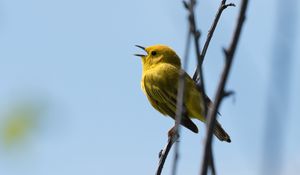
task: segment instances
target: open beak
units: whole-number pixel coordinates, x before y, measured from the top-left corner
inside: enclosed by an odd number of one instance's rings
[[[137,47],[145,51],[146,51],[145,47],[138,45],[134,45]],[[135,54],[133,55],[140,57],[144,57],[148,55],[140,54]]]

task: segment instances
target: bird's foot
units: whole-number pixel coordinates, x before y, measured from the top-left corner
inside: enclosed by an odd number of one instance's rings
[[[177,141],[179,137],[179,135],[177,131],[177,127],[175,124],[175,126],[171,128],[168,132],[168,138],[173,140],[173,142]]]

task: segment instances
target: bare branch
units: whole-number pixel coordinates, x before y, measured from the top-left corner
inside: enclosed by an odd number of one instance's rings
[[[187,2],[183,1],[185,6],[189,13],[189,20],[190,32],[193,36],[195,47],[197,62],[197,68],[193,79],[197,85],[200,90],[202,97],[201,96],[203,102],[206,103],[206,95],[203,71],[202,66],[204,56],[201,60],[200,44],[199,42],[200,38],[200,32],[197,28],[196,22],[194,9],[196,4],[196,1],[191,0],[189,4]],[[214,174],[215,171],[212,151],[210,155],[210,160],[209,164],[210,164]],[[206,117],[207,113],[207,104],[204,104],[204,114]],[[198,81],[196,81],[197,74],[200,79],[200,87]],[[206,44],[209,43],[208,41]],[[198,72],[196,71],[199,70]]]
[[[207,35],[207,39],[206,40],[203,48],[201,54],[198,59],[199,60],[198,63],[197,67],[193,76],[193,78],[198,84],[199,80],[202,81],[201,78],[201,73],[202,73],[201,69],[205,56],[211,40],[213,36],[215,30],[220,18],[223,11],[224,10],[228,7],[230,6],[234,6],[236,5],[232,3],[226,4],[226,0],[222,0],[218,10],[215,16],[215,18],[211,26]],[[200,70],[200,74],[199,76],[199,72]],[[202,82],[201,83],[202,85]]]
[[[197,67],[199,70],[196,75],[196,76],[198,75],[200,77],[201,85],[199,88],[202,93],[202,99],[205,99],[205,88],[203,72],[202,67],[200,45],[199,41],[200,39],[200,32],[197,28],[195,16],[194,10],[196,3],[196,1],[195,0],[191,0],[188,4],[186,1],[183,1],[187,10],[188,10],[189,14],[189,26],[190,31],[193,36],[195,47],[196,56],[197,60]],[[206,116],[207,110],[207,105],[204,105],[205,109],[204,110]],[[196,84],[198,84],[197,81]]]
[[[162,171],[165,161],[172,146],[177,140],[179,136],[180,130],[180,124],[182,119],[183,111],[183,106],[184,94],[185,84],[184,73],[185,72],[181,71],[180,72],[178,83],[178,89],[177,100],[176,109],[175,124],[173,128],[171,128],[168,134],[168,142],[164,149],[161,151],[158,169],[157,168],[156,175],[160,175]],[[187,38],[185,49],[185,53],[183,63],[183,69],[186,69],[187,64],[188,60],[189,49],[190,47],[191,33],[189,32],[188,31]],[[175,154],[173,162],[172,174],[176,174],[176,170],[178,159],[179,143],[175,144]]]
[[[198,73],[200,78],[201,84],[200,88],[203,93],[203,99],[205,99],[205,91],[203,75],[202,70],[202,65],[204,57],[217,24],[221,14],[223,10],[230,6],[234,6],[234,4],[225,4],[227,0],[223,0],[221,6],[218,11],[216,18],[209,32],[208,38],[203,49],[204,53],[205,54],[201,54],[200,49],[199,39],[200,37],[200,33],[196,26],[196,22],[194,12],[194,8],[197,0],[190,0],[189,4],[184,0],[184,6],[189,12],[189,26],[190,30],[189,30],[186,44],[185,57],[184,55],[183,69],[186,69],[188,57],[188,51],[190,47],[190,42],[191,36],[193,36],[198,64],[199,71]],[[164,148],[160,153],[159,159],[159,165],[155,175],[160,175],[162,171],[165,161],[172,146],[178,139],[179,135],[180,127],[181,120],[183,112],[184,85],[185,85],[183,73],[181,72],[179,77],[178,86],[177,103],[175,120],[175,124],[173,128],[169,132],[168,142]],[[176,174],[176,169],[177,165],[178,157],[179,144],[177,142],[175,150],[175,154],[173,162],[172,175]],[[211,165],[212,170],[212,174],[215,174],[215,171],[211,149],[210,148],[208,152],[207,162],[206,171],[208,165]],[[222,95],[221,98],[229,94],[222,91]],[[226,57],[231,55],[226,50]],[[218,106],[214,106],[216,112]],[[207,113],[207,109],[205,109],[205,114]],[[230,62],[230,66],[231,60],[226,62]],[[210,143],[211,145],[211,140]]]
[[[177,98],[175,123],[174,130],[174,134],[168,134],[172,137],[178,137],[180,132],[180,124],[182,119],[183,111],[184,98],[185,88],[185,77],[184,70],[186,70],[187,69],[189,53],[191,37],[191,33],[189,32],[188,31],[185,49],[185,54],[183,60],[183,70],[180,71],[178,83],[178,91]],[[174,156],[172,170],[172,175],[176,175],[177,166],[179,154],[179,144],[178,141],[175,145]],[[194,0],[190,0],[192,1]]]
[[[160,175],[162,171],[165,161],[171,148],[173,144],[177,141],[178,137],[168,137],[168,141],[166,145],[163,150],[162,149],[159,155],[159,165],[156,172],[156,175]],[[174,136],[176,136],[175,134]]]
[[[207,135],[206,135],[204,151],[202,162],[201,175],[205,175],[207,174],[209,155],[210,157],[212,141],[213,129],[216,122],[216,115],[222,100],[224,97],[224,91],[233,59],[236,48],[240,35],[241,31],[245,18],[246,11],[248,3],[248,0],[243,0],[241,6],[237,23],[233,36],[232,40],[228,49],[225,50],[225,56],[227,61],[225,63],[224,69],[219,83],[216,95],[213,106],[212,107],[209,111],[208,113],[207,124]]]
[[[209,159],[210,157],[209,161],[210,159],[209,164],[211,168],[212,175],[216,175],[215,164],[214,165],[214,160],[212,152],[212,150],[210,151],[210,155]]]
[[[202,66],[205,55],[208,48],[214,32],[223,10],[230,6],[236,6],[232,3],[226,4],[226,0],[222,0],[213,23],[208,33],[207,39],[203,48],[202,52],[200,52],[200,43],[199,45],[200,33],[198,29],[197,30],[195,15],[194,10],[196,2],[197,1],[190,1],[189,5],[188,3],[184,1],[184,4],[186,8],[189,12],[189,16],[190,32],[192,33],[194,40],[196,54],[197,62],[197,67],[195,72],[193,76],[193,79],[202,93],[202,100],[205,104],[206,102],[206,94],[204,76],[203,68]],[[210,162],[208,162],[211,167],[212,171],[212,174],[215,174],[215,170],[213,158],[213,154],[214,153],[210,152],[209,157]],[[206,103],[204,106],[204,115],[207,116],[208,108],[207,110],[208,105]],[[200,80],[200,85],[199,83]]]

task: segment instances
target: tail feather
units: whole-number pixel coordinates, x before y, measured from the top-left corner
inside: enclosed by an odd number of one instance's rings
[[[217,138],[221,141],[225,141],[229,143],[231,142],[231,141],[230,137],[222,127],[220,123],[217,121],[216,120],[216,124],[214,129],[214,133]]]

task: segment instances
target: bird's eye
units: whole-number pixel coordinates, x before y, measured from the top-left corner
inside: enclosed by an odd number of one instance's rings
[[[158,53],[156,51],[152,51],[151,54],[153,56],[154,56]]]

